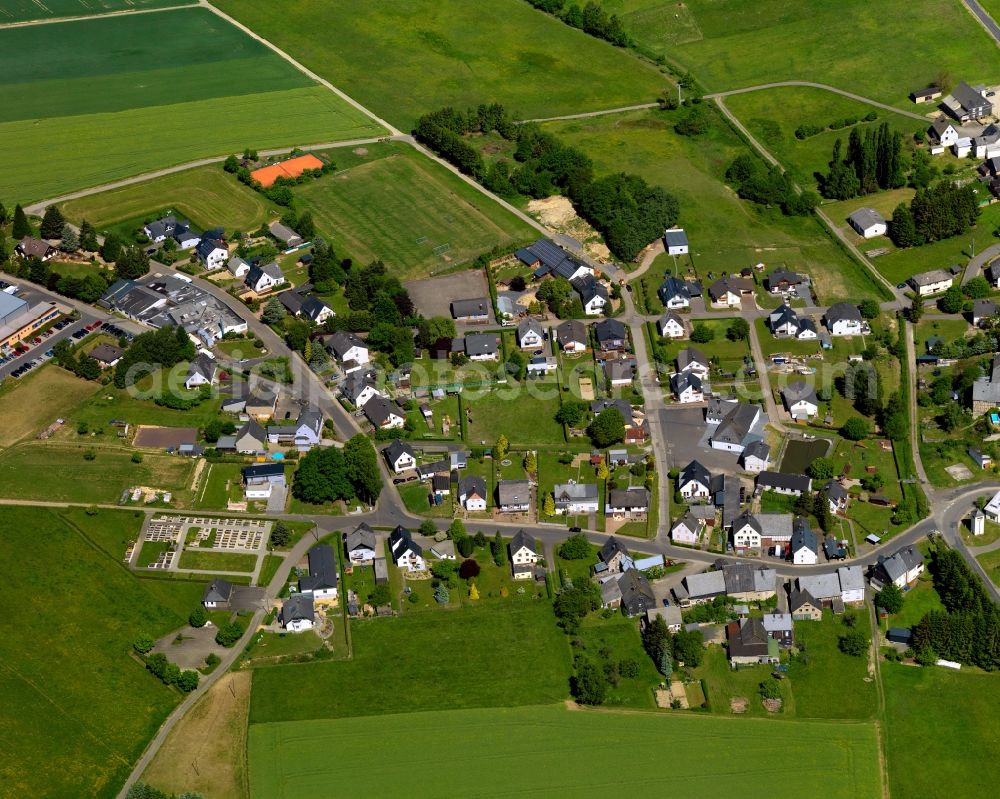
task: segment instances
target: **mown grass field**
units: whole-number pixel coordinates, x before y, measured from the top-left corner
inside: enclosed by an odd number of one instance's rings
[[[17,22],[31,20],[83,16],[131,10],[145,10],[184,5],[194,4],[197,0],[45,0],[41,3],[37,0],[6,0],[0,8],[0,23]]]
[[[886,749],[891,795],[900,797],[919,796],[928,799],[945,799],[956,796],[992,796],[1000,779],[1000,761],[987,755],[1000,732],[1000,675],[963,668],[961,673],[938,667],[919,668],[886,662],[881,668],[886,697]]]
[[[371,146],[367,157],[352,158],[348,169],[302,185],[294,191],[304,207],[312,212],[318,229],[327,236],[338,251],[345,251],[364,264],[382,258],[390,270],[404,280],[456,268],[496,245],[531,239],[536,231],[443,168],[402,144]]]
[[[541,601],[503,607],[466,607],[459,610],[415,613],[394,618],[352,623],[353,660],[270,667],[256,671],[249,714],[253,723],[356,716],[435,709],[536,704],[561,701],[568,694],[569,654],[564,635],[557,629],[549,602]],[[406,686],[406,702],[385,687],[391,684]],[[289,694],[289,681],[300,687]]]
[[[101,230],[132,221],[137,228],[145,218],[166,211],[190,220],[197,229],[203,230],[221,226],[232,232],[245,232],[255,230],[269,220],[273,206],[263,196],[238,182],[218,165],[193,169],[62,203],[61,210],[66,218],[78,224],[85,218]]]
[[[681,205],[680,223],[689,236],[693,266],[704,280],[711,270],[716,276],[762,262],[770,269],[780,267],[809,273],[822,304],[873,294],[870,278],[829,238],[815,218],[788,218],[773,210],[766,212],[740,200],[723,179],[728,165],[747,149],[721,119],[714,115],[704,135],[693,137],[680,136],[673,131],[681,112],[645,111],[544,124],[544,129],[586,152],[593,159],[597,173],[634,172],[676,195]],[[652,290],[662,282],[664,267],[674,269],[671,258],[647,272],[646,279]],[[658,300],[653,309],[662,308]]]
[[[95,393],[96,388],[93,382],[83,380],[60,368],[52,366],[41,369],[21,379],[8,391],[0,395],[0,417],[5,420],[0,438],[0,446],[8,446],[45,428]]]
[[[148,740],[181,697],[146,672],[130,655],[132,641],[141,633],[160,636],[182,626],[195,600],[191,585],[202,591],[203,584],[143,580],[131,575],[118,558],[111,559],[46,509],[0,508],[0,567],[5,575],[0,594],[6,607],[17,608],[30,601],[30,622],[6,625],[0,640],[0,746],[4,754],[0,767],[5,795],[31,795],[113,797]]]
[[[0,139],[21,142],[18,159],[12,159],[0,180],[0,192],[11,201],[27,201],[95,185],[208,156],[221,156],[248,146],[262,149],[377,135],[382,129],[331,92],[315,84],[269,50],[207,10],[193,8],[154,14],[128,15],[86,21],[0,30],[0,65],[5,75],[5,104],[0,113]]]
[[[655,70],[607,44],[571,28],[519,0],[496,0],[490,3],[470,3],[459,0],[414,0],[374,4],[361,0],[325,4],[296,0],[276,5],[265,0],[223,0],[216,5],[406,132],[421,114],[448,104],[461,108],[499,100],[521,118],[547,117],[653,101],[666,89],[666,80]]]
[[[844,799],[873,799],[881,794],[874,726],[866,724],[795,723],[777,724],[753,720],[632,713],[627,714],[574,711],[558,706],[428,712],[346,720],[322,720],[277,724],[251,724],[249,735],[249,768],[252,799],[310,799],[328,796],[332,779],[346,794],[434,796],[607,796],[610,784],[620,794],[663,794],[682,784],[689,795],[720,796],[739,785],[739,794],[750,799],[788,799],[805,795]],[[428,752],[419,748],[400,747],[375,770],[361,758],[329,758],[329,752],[378,749],[390,740],[435,741],[435,749],[448,753],[461,767],[428,768]],[[628,740],[628,760],[611,775],[605,753],[610,742]],[[776,750],[796,765],[774,780],[773,758]],[[734,756],[739,751],[740,767],[734,770],[719,769]]]
[[[973,83],[990,81],[1000,70],[1000,53],[973,16],[947,0],[889,0],[876,4],[858,0],[790,4],[784,0],[690,0],[678,21],[678,33],[688,41],[650,43],[657,49],[687,66],[710,92],[790,79],[811,80],[836,86],[907,108],[909,92],[932,83],[942,70]],[[663,8],[669,4],[648,0],[643,6]],[[649,25],[653,38],[663,29]],[[644,41],[643,30],[633,29],[634,34]]]

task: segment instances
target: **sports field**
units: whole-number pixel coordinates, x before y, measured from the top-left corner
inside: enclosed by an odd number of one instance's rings
[[[0,643],[0,775],[5,796],[114,797],[132,764],[180,696],[154,678],[130,654],[132,641],[142,632],[157,637],[181,627],[204,587],[199,583],[138,580],[119,561],[98,550],[48,509],[4,508],[0,510],[0,567],[5,578],[0,584],[0,601],[13,612],[31,605],[20,623],[5,624]]]
[[[5,102],[0,110],[0,139],[20,142],[19,158],[12,160],[0,181],[0,194],[13,200],[31,200],[207,156],[219,156],[249,146],[260,149],[375,135],[380,131],[367,117],[312,81],[267,48],[205,9],[194,8],[0,30],[0,66],[5,76]]]
[[[765,211],[740,200],[724,182],[724,173],[735,156],[748,150],[720,118],[711,113],[705,133],[700,136],[680,136],[673,129],[685,112],[642,111],[588,119],[546,123],[542,128],[586,152],[594,161],[597,174],[624,171],[639,174],[677,196],[681,207],[680,223],[688,233],[694,263],[703,279],[708,271],[735,271],[762,261],[770,268],[780,267],[810,273],[822,304],[869,295],[875,290],[866,273],[836,246],[814,218],[788,218],[773,209]]]
[[[651,51],[665,55],[689,68],[710,92],[790,79],[818,81],[904,107],[913,107],[906,95],[933,82],[941,71],[949,73],[954,81],[991,82],[1000,71],[1000,51],[968,11],[950,0],[821,0],[802,4],[781,0],[689,0],[682,6],[657,0],[604,0],[609,12],[622,5],[637,15],[630,30]]]
[[[870,723],[787,722],[658,714],[575,711],[555,706],[461,710],[361,718],[250,725],[249,760],[251,799],[318,799],[329,796],[332,783],[345,795],[434,797],[441,796],[491,797],[548,796],[669,795],[682,786],[684,796],[721,796],[736,793],[747,799],[792,799],[804,796],[821,796],[825,799],[874,799],[881,796],[875,729]],[[380,758],[376,769],[367,758],[337,757],[335,753],[381,751],[390,746],[393,754]],[[775,776],[775,758],[788,765]],[[446,762],[438,762],[436,753],[445,753]]]
[[[291,0],[278,4],[264,0],[221,0],[216,5],[406,132],[421,114],[448,104],[463,108],[497,100],[522,118],[545,117],[655,101],[667,84],[656,69],[535,9],[522,0],[494,0],[488,3],[459,0],[399,0],[389,3],[349,0],[321,4],[307,0]]]
[[[130,10],[142,10],[194,4],[197,0],[43,0],[5,0],[0,7],[0,24],[32,20],[54,19],[68,17],[86,16]]]
[[[220,226],[230,231],[246,232],[254,230],[269,220],[271,205],[261,194],[250,189],[223,171],[218,164],[183,171],[152,180],[92,195],[63,203],[60,208],[66,218],[76,223],[86,219],[101,230],[133,223],[135,228],[152,214],[167,210],[190,220],[195,227],[202,230]]]
[[[296,187],[295,192],[303,207],[311,210],[318,229],[331,241],[335,249],[365,264],[381,258],[400,279],[422,277],[459,266],[494,246],[534,238],[539,234],[532,228],[440,166],[403,144],[368,146],[368,156],[353,156],[345,170]],[[336,151],[331,154],[336,163],[346,163]]]

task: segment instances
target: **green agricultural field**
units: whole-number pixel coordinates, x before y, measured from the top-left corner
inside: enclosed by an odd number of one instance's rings
[[[145,518],[141,511],[125,510],[70,508],[60,511],[60,515],[67,524],[115,560],[121,560],[129,543],[137,540]]]
[[[0,23],[6,23],[40,19],[44,19],[83,16],[134,10],[144,10],[194,4],[197,0],[44,0],[44,4],[38,0],[6,0],[0,8]]]
[[[879,127],[883,122],[904,134],[904,142],[912,145],[912,133],[927,130],[928,123],[897,114],[820,89],[796,87],[784,87],[731,96],[725,100],[727,106],[751,132],[792,174],[803,187],[814,188],[814,172],[827,172],[835,141],[840,138],[845,151],[852,128],[829,130],[828,126],[836,121],[853,118],[860,121],[855,125],[863,136],[869,127]],[[822,127],[824,131],[801,141],[794,136],[795,130],[804,123]],[[863,122],[864,118],[873,111],[879,117],[873,122]]]
[[[971,83],[990,81],[1000,70],[1000,53],[972,15],[944,0],[887,0],[876,5],[863,0],[821,1],[805,4],[790,4],[785,0],[689,0],[678,31],[683,39],[673,44],[663,39],[662,28],[652,27],[650,47],[688,67],[710,92],[784,80],[813,80],[904,107],[914,108],[908,99],[909,92],[934,82],[942,71]],[[642,5],[662,7],[668,4],[651,0]],[[635,34],[646,44],[646,37],[641,30]],[[922,58],[911,57],[918,51]]]
[[[612,778],[615,792],[630,795],[665,795],[682,783],[690,795],[717,796],[732,789],[749,799],[789,799],[803,795],[842,799],[874,799],[881,796],[876,733],[871,724],[787,723],[647,713],[599,713],[550,706],[429,712],[345,720],[321,720],[275,724],[252,724],[248,736],[251,799],[315,799],[328,796],[332,780],[347,794],[494,797],[518,795],[603,797]],[[454,768],[427,768],[427,752],[403,749],[376,769],[356,758],[329,759],[329,752],[376,749],[390,740],[432,740],[461,766]],[[610,741],[629,740],[628,766],[609,776],[605,753]],[[777,750],[797,765],[774,780],[773,756]],[[719,764],[731,760],[737,750],[742,764],[737,771],[720,771]],[[523,768],[525,755],[530,758],[531,768]]]
[[[5,575],[0,595],[8,608],[24,603],[26,586],[31,586],[32,623],[8,625],[0,641],[0,692],[5,697],[0,712],[0,747],[4,753],[2,770],[5,794],[18,795],[114,797],[139,754],[181,696],[152,677],[130,654],[132,641],[141,633],[159,637],[183,625],[189,611],[204,586],[196,583],[141,580],[127,571],[118,557],[110,558],[46,509],[6,508],[0,510],[0,567]]]
[[[655,101],[668,84],[657,71],[606,43],[571,28],[518,0],[470,3],[459,0],[414,0],[374,4],[361,0],[347,0],[319,5],[309,0],[294,0],[277,5],[263,0],[223,0],[215,4],[406,132],[421,114],[448,104],[462,108],[498,100],[521,118],[546,117]]]
[[[187,488],[194,465],[191,460],[167,455],[146,453],[141,464],[132,463],[130,451],[119,448],[95,447],[96,458],[89,462],[82,457],[90,443],[72,444],[31,442],[6,450],[0,457],[0,492],[7,498],[50,500],[81,503],[115,503],[126,488],[142,485],[177,492]]]
[[[834,244],[815,218],[788,218],[773,210],[767,212],[740,200],[724,182],[725,171],[735,157],[748,149],[719,117],[713,114],[706,133],[696,137],[679,136],[673,131],[681,112],[644,111],[544,124],[543,128],[587,153],[593,159],[597,173],[625,171],[638,173],[676,195],[681,206],[680,223],[690,236],[693,267],[704,281],[710,273],[732,272],[763,261],[769,269],[780,267],[810,273],[821,304],[878,294],[867,273]],[[667,269],[676,270],[672,258],[661,258],[645,275],[650,294],[654,294]],[[663,308],[658,299],[650,298],[652,314]]]
[[[287,666],[264,669],[255,674],[250,716],[253,723],[394,713],[400,709],[398,698],[384,688],[391,681],[401,681],[407,685],[407,707],[410,711],[559,702],[568,694],[569,652],[564,636],[558,629],[548,601],[505,606],[501,612],[494,606],[466,607],[461,610],[405,614],[399,617],[351,623],[351,634],[354,656],[351,661]],[[287,685],[290,678],[303,688],[289,696]],[[350,691],[339,688],[350,684]]]
[[[370,148],[371,158],[333,175],[301,185],[295,191],[303,207],[312,211],[318,229],[326,235],[336,249],[345,251],[364,264],[381,258],[402,280],[454,269],[494,246],[532,238],[537,232],[440,166],[403,144]]]
[[[10,162],[0,182],[0,193],[11,201],[26,201],[91,186],[207,156],[219,156],[251,146],[258,148],[289,146],[378,135],[382,128],[331,92],[318,85],[262,45],[207,10],[193,8],[154,14],[128,15],[76,22],[0,30],[0,65],[5,75],[6,102],[0,113],[0,139],[22,142],[18,158]],[[112,134],[115,147],[107,147]]]
[[[86,219],[100,230],[126,225],[125,233],[131,233],[149,217],[166,211],[190,220],[197,229],[203,230],[221,226],[230,232],[245,232],[255,230],[269,220],[273,206],[263,196],[238,182],[218,165],[197,168],[62,203],[61,210],[66,218],[76,223]]]
[[[1000,676],[964,668],[959,672],[937,667],[920,668],[885,662],[881,668],[886,697],[886,749],[890,787],[893,797],[919,796],[928,799],[945,799],[956,796],[993,796],[1000,777],[1000,762],[983,754],[1000,733]]]

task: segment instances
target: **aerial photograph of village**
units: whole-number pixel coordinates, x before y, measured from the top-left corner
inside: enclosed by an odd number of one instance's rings
[[[683,795],[687,799],[982,799],[998,796],[1000,729],[1000,0],[0,0],[0,266],[0,595],[9,615],[0,628],[0,799],[466,799]]]

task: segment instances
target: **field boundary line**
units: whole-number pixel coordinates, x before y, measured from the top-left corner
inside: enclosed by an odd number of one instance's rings
[[[534,123],[542,123],[569,120],[582,119],[635,111],[651,109],[660,107],[658,103],[645,103],[602,110],[557,116],[546,118],[537,118],[521,120],[517,120],[517,124]]]
[[[143,14],[158,13],[199,7],[199,3],[187,3],[189,4],[171,6],[159,8],[137,9],[123,9],[101,13],[77,16],[46,18],[5,23],[0,23],[0,30],[54,24],[83,21],[122,16],[133,16]]]
[[[202,7],[207,9],[244,33],[267,47],[312,80],[326,88],[353,107],[375,121],[392,135],[400,135],[401,131],[383,119],[325,79],[302,64],[290,55],[274,44],[248,27],[219,9],[206,0],[199,0],[198,7]]]

